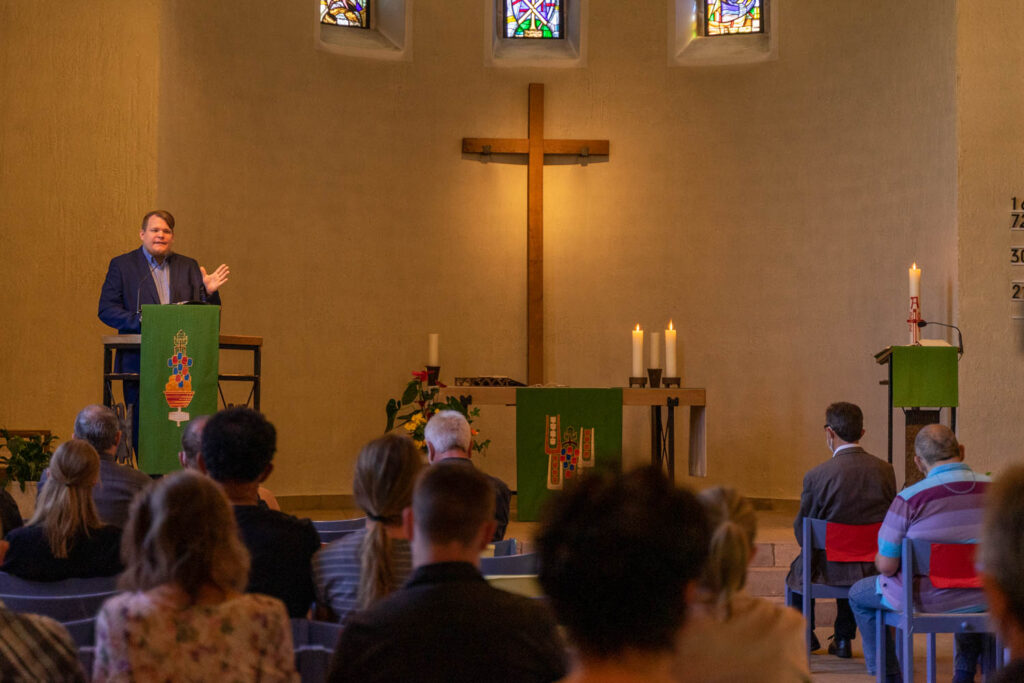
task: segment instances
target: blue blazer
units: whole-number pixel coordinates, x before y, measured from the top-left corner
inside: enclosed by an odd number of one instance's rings
[[[98,308],[98,315],[101,321],[117,330],[121,334],[136,334],[141,332],[141,317],[138,312],[142,304],[160,304],[155,282],[150,274],[149,264],[141,247],[111,259],[101,291]],[[173,252],[167,259],[170,269],[170,291],[172,303],[195,300],[220,305],[219,291],[208,295],[205,289],[198,263],[193,259]],[[117,360],[117,370],[121,372],[137,372],[139,367],[139,356],[137,352],[119,352]]]

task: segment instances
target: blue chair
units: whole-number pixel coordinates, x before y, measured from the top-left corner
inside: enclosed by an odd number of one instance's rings
[[[95,657],[95,618],[68,622],[63,624],[75,643],[78,659],[86,676],[86,680],[91,680],[92,670]]]
[[[809,654],[811,650],[811,642],[813,635],[811,612],[813,599],[848,599],[850,586],[835,586],[812,582],[812,556],[814,550],[828,550],[828,532],[829,522],[821,519],[803,518],[801,559],[802,567],[802,590],[794,590],[787,585],[785,593],[785,605],[792,607],[794,603],[793,597],[796,593],[802,595],[802,611],[805,621],[805,640]],[[877,536],[868,536],[872,538],[870,544],[858,549],[863,552],[865,557],[869,555],[873,559],[877,549]],[[863,525],[865,531],[872,527],[877,534],[878,524]]]
[[[511,538],[498,541],[496,541],[490,544],[493,548],[493,556],[496,557],[515,555],[517,551],[517,542],[515,538]]]
[[[365,528],[367,517],[360,518],[337,520],[314,520],[313,525],[319,531],[353,531]]]
[[[901,550],[901,571],[903,575],[903,611],[897,612],[883,609],[876,612],[876,678],[879,683],[884,683],[886,667],[885,628],[890,626],[898,630],[901,636],[902,663],[902,676],[904,681],[913,681],[913,634],[918,633],[927,633],[927,682],[932,683],[936,680],[935,633],[965,634],[970,633],[996,633],[987,612],[975,613],[928,613],[916,611],[913,599],[913,576],[928,576],[931,570],[932,541],[904,538]],[[1001,664],[998,654],[1003,649],[998,634],[995,639],[988,639],[987,648],[982,657],[982,668],[986,681]]]
[[[318,530],[318,533],[321,543],[326,544],[356,532],[358,530],[351,529],[349,530]]]
[[[105,601],[111,597],[118,594],[118,590],[99,593],[57,596],[21,595],[0,594],[0,601],[13,612],[38,614],[50,617],[62,623],[94,618]]]
[[[485,558],[480,558],[480,567],[482,575],[534,575],[538,573],[538,559],[536,553],[523,554]]]
[[[296,668],[303,683],[321,683],[326,680],[334,650],[341,632],[341,626],[335,623],[315,621],[294,617],[291,621]]]
[[[0,594],[7,595],[51,596],[56,597],[81,594],[90,594],[117,591],[117,576],[82,578],[74,578],[51,582],[35,581],[26,580],[0,571]]]

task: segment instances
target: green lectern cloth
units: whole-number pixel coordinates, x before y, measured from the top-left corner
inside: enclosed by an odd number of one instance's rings
[[[894,346],[892,352],[893,407],[935,407],[958,406],[958,370],[957,347]]]
[[[180,449],[181,430],[190,418],[216,412],[219,356],[219,306],[144,305],[142,309],[143,324],[141,350],[139,461],[141,469],[150,474],[161,474],[180,469],[177,453]]]
[[[537,521],[544,500],[554,491],[559,490],[573,478],[595,466],[621,469],[622,439],[622,389],[523,388],[516,391],[516,425],[517,495],[518,521]]]

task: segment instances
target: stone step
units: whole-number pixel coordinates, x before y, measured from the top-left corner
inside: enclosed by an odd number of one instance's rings
[[[800,552],[799,544],[794,543],[760,542],[755,544],[755,552],[751,567],[789,567],[791,562]]]
[[[829,628],[829,633],[836,617],[836,604],[834,600],[815,600],[815,623],[816,627],[820,627]],[[778,605],[785,605],[784,597],[761,596],[767,600]]]
[[[752,596],[767,597],[783,597],[785,593],[785,579],[788,572],[788,567],[751,567],[747,574],[747,590]]]

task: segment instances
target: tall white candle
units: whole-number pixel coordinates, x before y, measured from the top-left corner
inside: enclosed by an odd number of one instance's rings
[[[660,333],[652,330],[651,337],[650,368],[661,368],[661,362],[660,355],[661,351],[661,344]]]
[[[665,377],[677,377],[676,368],[676,341],[677,333],[670,319],[669,327],[665,331]]]
[[[916,297],[920,297],[920,290],[921,270],[916,265],[916,261],[908,271],[909,281],[909,294],[911,298]]]
[[[428,336],[428,361],[427,365],[436,367],[439,366],[439,333],[430,333]]]
[[[632,377],[639,377],[643,376],[643,368],[642,364],[643,352],[643,333],[638,323],[632,333]]]

